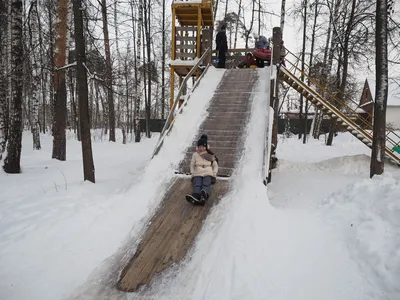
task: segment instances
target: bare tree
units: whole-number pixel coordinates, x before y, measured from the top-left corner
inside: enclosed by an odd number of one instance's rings
[[[301,69],[301,81],[304,82],[304,78],[305,58],[306,39],[307,17],[307,10],[308,2],[307,0],[303,0],[302,4],[303,6],[304,11],[303,16],[303,39],[302,48]],[[304,117],[303,114],[303,94],[300,94],[300,103],[299,120],[299,124],[302,124],[303,116],[304,118],[304,126],[306,129],[307,123],[307,113]],[[302,135],[301,129],[300,128],[298,138],[301,139]],[[303,136],[303,143],[305,143],[306,139],[306,135],[304,138]],[[306,134],[306,130],[305,128],[303,132],[305,136]],[[298,127],[301,128],[301,125]]]
[[[150,10],[151,12],[150,2],[152,1],[147,2],[147,0],[145,0],[144,10],[143,15],[144,13],[144,24],[146,44],[146,50],[147,56],[147,60],[148,61],[144,60],[144,67],[145,81],[147,78],[147,95],[145,98],[145,107],[146,129],[146,135],[149,139],[151,136],[150,130],[151,108],[151,103],[152,95],[151,97],[152,87],[152,77],[153,70],[152,66],[153,66],[151,59],[151,45],[152,47],[151,40],[151,17]]]
[[[280,24],[282,35],[283,35],[285,19],[285,8],[286,0],[281,0],[281,15]]]
[[[85,69],[84,65],[86,61],[85,45],[83,31],[83,18],[82,13],[81,0],[73,0],[73,6],[75,30],[76,57],[77,69],[77,85],[79,101],[79,115],[82,143],[81,141],[82,149],[83,164],[84,176],[84,180],[88,180],[94,183],[95,181],[95,170],[93,160],[90,130],[90,121],[88,99],[88,89],[86,69]]]
[[[233,48],[236,48],[237,40],[239,25],[240,18],[242,6],[242,0],[239,0],[238,7],[238,12],[236,16],[236,23],[234,39],[234,43]]]
[[[68,8],[68,0],[58,0],[56,32],[54,63],[55,67],[54,76],[55,100],[54,107],[53,130],[53,149],[52,158],[64,161],[66,160],[66,135],[65,131],[66,127],[66,79],[64,66],[66,61],[67,41],[67,30]]]
[[[8,37],[7,33],[8,29],[8,1],[0,0],[0,161],[2,158],[2,156],[6,148],[6,144],[8,136],[8,107],[7,94],[8,90],[7,81],[7,67],[8,63],[7,60],[8,55],[7,46]]]
[[[22,20],[23,12],[23,4],[22,0],[11,0],[11,24],[10,28],[11,32],[9,33],[11,46],[11,67],[12,73],[10,74],[11,88],[10,123],[9,134],[7,148],[7,155],[4,161],[4,171],[8,173],[20,173],[21,169],[20,164],[21,151],[22,133],[22,102],[23,80],[23,66],[22,62],[23,56],[23,24]]]
[[[39,17],[37,7],[37,0],[34,0],[31,4],[31,8],[29,16],[30,33],[31,67],[32,71],[31,88],[31,96],[30,100],[31,114],[31,118],[30,122],[33,139],[33,149],[37,150],[41,149],[40,139],[39,116],[40,94],[41,77],[39,64],[40,58],[39,37]]]
[[[166,31],[165,24],[165,15],[166,17],[165,1],[162,1],[163,5],[162,20],[162,57],[161,70],[162,68],[161,77],[162,75],[161,82],[161,119],[164,120],[165,118],[165,63],[166,57],[165,50],[166,46],[165,37],[166,36],[165,29]]]
[[[111,56],[109,39],[108,26],[107,9],[107,5],[106,0],[101,0],[100,5],[101,5],[103,25],[104,43],[105,48],[106,64],[106,80],[108,97],[107,97],[109,109],[109,127],[110,131],[109,140],[115,142],[115,113],[113,91],[113,77],[111,60]]]
[[[140,114],[141,92],[141,80],[139,72],[136,71],[136,83],[137,87],[136,96],[134,107],[134,122],[135,142],[140,142],[141,137],[140,130]],[[135,70],[138,70],[138,65],[141,60],[141,45],[143,22],[143,0],[139,0],[138,15],[137,34],[136,39],[137,37],[136,44],[136,51]]]
[[[374,108],[373,140],[370,170],[370,175],[371,179],[375,175],[383,174],[384,170],[385,143],[386,141],[386,111],[388,92],[388,58],[387,37],[388,33],[387,28],[388,8],[388,4],[387,0],[377,0],[376,11],[376,57],[375,61],[376,75],[375,103]]]

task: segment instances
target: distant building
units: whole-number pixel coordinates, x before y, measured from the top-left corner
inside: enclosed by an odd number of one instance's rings
[[[392,129],[400,130],[400,105],[387,105],[386,118],[387,127],[388,126],[394,128]]]

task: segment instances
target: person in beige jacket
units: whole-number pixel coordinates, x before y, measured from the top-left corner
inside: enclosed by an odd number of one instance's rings
[[[196,152],[193,153],[190,166],[190,170],[192,177],[193,187],[193,191],[192,195],[187,195],[186,200],[192,203],[197,204],[204,205],[206,201],[209,197],[211,190],[211,185],[216,182],[216,178],[218,171],[218,160],[214,154],[208,148],[208,140],[206,135],[202,135],[199,141],[198,139]]]

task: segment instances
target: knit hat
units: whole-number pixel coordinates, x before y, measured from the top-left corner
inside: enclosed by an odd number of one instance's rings
[[[203,134],[200,138],[197,143],[197,146],[203,146],[207,148],[208,146],[208,139],[207,135]]]

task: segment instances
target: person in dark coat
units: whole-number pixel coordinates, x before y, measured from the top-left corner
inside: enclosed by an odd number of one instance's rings
[[[226,54],[228,49],[226,33],[226,26],[222,24],[221,30],[217,33],[216,38],[216,47],[218,59],[218,68],[225,68],[226,56]]]

